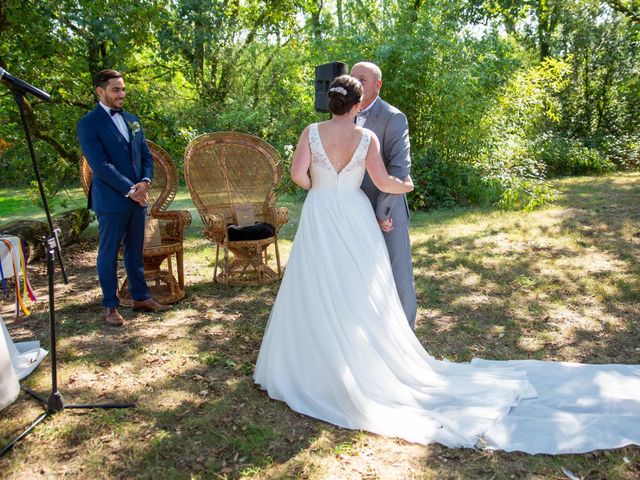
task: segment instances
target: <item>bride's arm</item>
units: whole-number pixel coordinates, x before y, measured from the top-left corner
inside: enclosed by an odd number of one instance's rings
[[[306,190],[311,189],[311,180],[309,174],[309,169],[311,161],[311,155],[309,141],[309,127],[306,127],[301,135],[294,154],[290,171],[292,180],[298,185]]]
[[[366,168],[373,182],[378,189],[385,193],[398,194],[408,193],[413,190],[414,186],[409,175],[404,181],[394,176],[389,175],[380,154],[380,146],[379,141],[376,135],[372,135],[366,159]]]

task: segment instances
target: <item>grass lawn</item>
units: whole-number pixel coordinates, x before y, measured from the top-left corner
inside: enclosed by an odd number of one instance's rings
[[[68,403],[134,401],[137,408],[119,411],[65,411],[52,416],[0,461],[1,478],[18,479],[47,478],[156,478],[461,479],[563,479],[563,467],[583,479],[640,479],[640,446],[576,455],[546,456],[414,445],[403,441],[339,428],[295,413],[254,386],[251,377],[263,333],[278,286],[243,288],[221,286],[212,283],[214,247],[201,237],[202,226],[184,189],[172,207],[191,209],[195,222],[187,231],[185,262],[188,296],[171,311],[163,314],[134,314],[124,309],[126,327],[119,329],[106,328],[99,319],[101,297],[95,271],[97,245],[95,225],[83,233],[81,241],[63,252],[71,283],[56,285],[58,332],[58,387]],[[529,213],[472,208],[413,214],[412,241],[419,307],[416,335],[428,351],[437,357],[466,362],[475,356],[490,359],[540,359],[602,363],[640,364],[640,172],[597,177],[582,177],[553,181],[559,197],[554,205]],[[9,317],[11,302],[0,303],[0,309],[15,341],[37,337],[45,346],[49,345],[45,270],[41,263],[30,264],[30,275],[40,297],[29,320],[14,325]],[[23,394],[0,414],[0,446],[27,426],[42,409]],[[21,191],[0,189],[0,219],[37,216],[36,208]],[[297,197],[283,197],[280,202],[291,209],[291,221],[282,232],[281,251],[286,262],[302,204]],[[46,395],[50,386],[49,358],[23,384]],[[80,189],[69,192],[74,202],[85,204]]]

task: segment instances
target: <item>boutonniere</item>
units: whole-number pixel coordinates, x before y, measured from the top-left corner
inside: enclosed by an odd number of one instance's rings
[[[141,129],[141,127],[138,121],[134,121],[132,122],[128,122],[129,128],[134,138],[137,132],[138,133]]]

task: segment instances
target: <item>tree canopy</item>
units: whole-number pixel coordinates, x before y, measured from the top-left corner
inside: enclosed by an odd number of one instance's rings
[[[77,180],[79,150],[74,125],[96,102],[91,78],[98,69],[114,68],[124,73],[129,92],[126,107],[140,116],[148,138],[164,146],[180,166],[185,145],[200,132],[235,130],[256,134],[276,146],[287,161],[304,125],[328,117],[313,110],[314,66],[333,61],[373,61],[383,69],[383,97],[406,113],[410,126],[414,177],[418,185],[410,200],[415,209],[474,203],[498,204],[507,208],[532,208],[549,200],[552,194],[540,182],[549,175],[571,175],[637,167],[640,160],[639,0],[436,0],[432,1],[216,0],[0,0],[0,67],[53,94],[51,103],[28,98],[27,113],[48,192],[53,195],[64,185]],[[5,89],[0,90],[0,164],[3,184],[27,184],[32,177],[24,137],[12,95]]]

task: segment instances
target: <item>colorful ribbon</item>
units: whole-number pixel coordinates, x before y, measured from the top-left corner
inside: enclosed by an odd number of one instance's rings
[[[23,241],[24,240],[20,239],[20,245],[19,243],[20,251],[20,255],[21,265],[25,286],[24,284],[25,291],[24,296],[27,296],[27,292],[28,290],[28,295],[31,301],[37,301],[37,299],[30,284],[29,278],[28,277],[28,273],[26,257],[24,253]]]
[[[19,271],[17,267],[13,253],[13,247],[11,241],[4,238],[0,238],[0,241],[4,243],[8,250],[12,262],[16,284],[16,292],[18,303],[25,316],[29,316],[30,312],[26,306],[20,293]],[[25,295],[26,293],[26,284],[25,282]],[[16,306],[16,314],[17,312],[17,308]]]
[[[2,261],[0,261],[0,276],[2,285],[3,293],[3,299],[6,299],[7,295],[6,283],[2,267]]]

